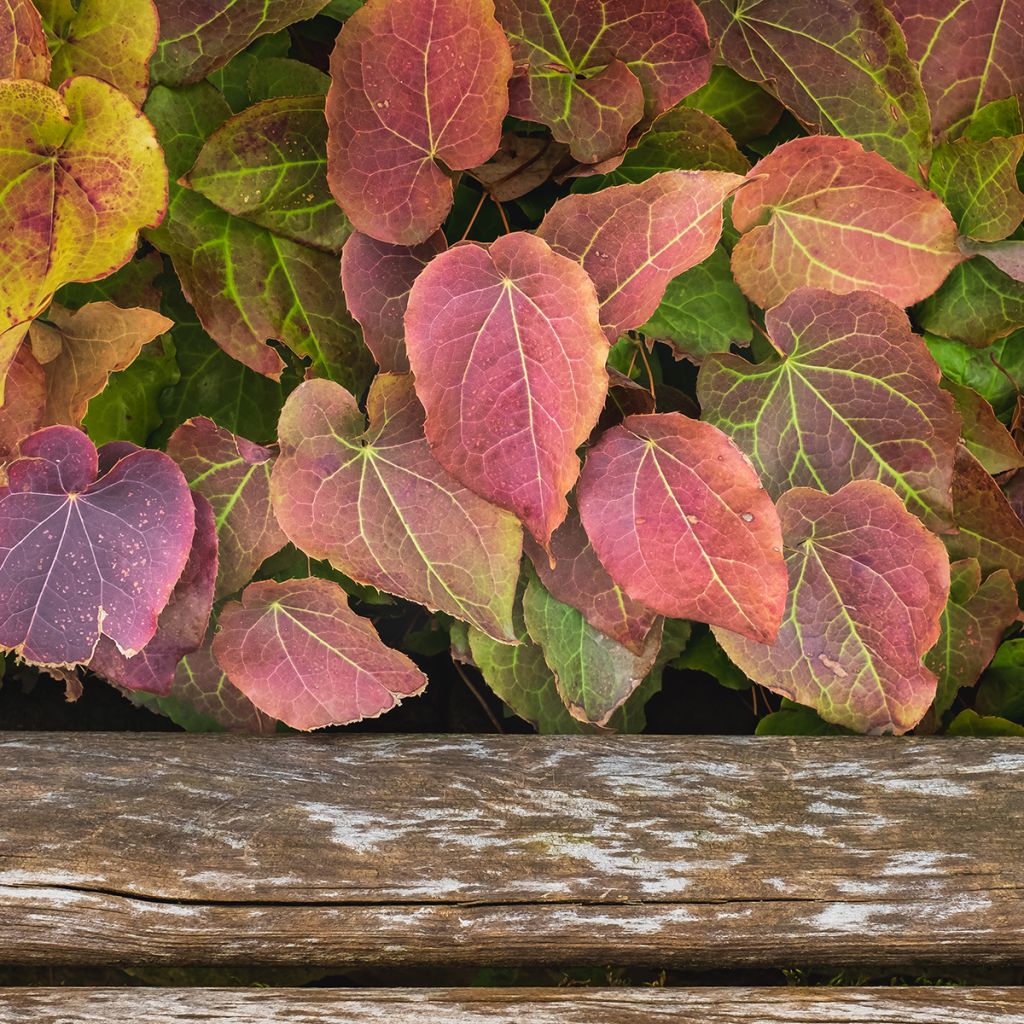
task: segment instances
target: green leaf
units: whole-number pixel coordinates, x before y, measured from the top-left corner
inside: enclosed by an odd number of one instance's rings
[[[929,174],[929,186],[946,204],[963,234],[981,241],[997,241],[1005,238],[1015,230],[1024,218],[1024,198],[1017,184],[1017,167],[1024,150],[1024,135],[1007,138],[996,137],[986,141],[963,139],[936,147]]]
[[[728,657],[711,631],[702,623],[694,628],[693,634],[683,651],[671,663],[672,667],[683,670],[698,671],[710,675],[723,686],[735,690],[745,690],[751,686],[751,680]]]
[[[825,721],[812,709],[784,699],[782,708],[765,716],[758,722],[755,732],[756,736],[820,736],[851,735],[850,730]]]
[[[665,342],[672,347],[677,358],[687,358],[699,364],[707,354],[729,352],[731,345],[747,346],[750,342],[753,332],[746,299],[732,278],[728,253],[720,243],[705,261],[671,280],[655,313],[638,331],[652,339]]]
[[[931,353],[947,378],[976,392],[992,405],[997,417],[1004,422],[1008,422],[1016,405],[1017,395],[1024,382],[1024,330],[999,340],[988,347],[981,349],[970,347],[958,341],[926,334],[925,340]]]
[[[719,122],[738,143],[742,144],[768,134],[775,126],[784,108],[774,97],[754,83],[748,81],[723,64],[712,67],[710,81],[682,101],[685,106],[701,110]]]
[[[301,61],[283,57],[263,57],[250,69],[247,85],[250,102],[257,103],[268,99],[290,96],[301,96],[326,95],[330,85],[330,77],[323,72]]]
[[[1016,281],[979,255],[956,266],[937,291],[918,305],[915,310],[918,321],[925,330],[943,337],[955,339],[977,347],[984,347],[1024,326],[1024,283]]]
[[[223,67],[211,73],[207,78],[222,94],[233,112],[237,113],[248,107],[251,101],[250,78],[265,59],[282,59],[287,57],[290,47],[290,38],[286,30],[257,39],[248,49],[238,54]]]
[[[206,139],[231,116],[231,110],[223,96],[209,83],[201,82],[176,89],[158,85],[153,88],[144,108],[145,112],[157,128],[172,182],[176,181],[189,171],[199,154]]]
[[[662,625],[659,621],[648,634],[641,651],[636,654],[591,626],[577,609],[554,599],[532,571],[523,599],[525,622],[530,636],[542,649],[545,661],[555,676],[557,690],[572,717],[602,727],[640,685],[652,667],[661,647]]]
[[[1024,458],[1010,433],[996,418],[992,406],[975,391],[947,378],[943,378],[940,385],[953,396],[956,410],[961,419],[961,435],[967,448],[991,475],[996,475],[1024,467]]]
[[[1017,737],[1024,737],[1024,727],[1004,718],[997,717],[979,716],[974,710],[966,709],[955,718],[946,731],[947,735],[958,736],[991,737],[995,736],[1004,737],[1008,736]]]
[[[975,704],[978,711],[983,715],[998,716],[1016,721],[1024,721],[1024,638],[1016,638],[1004,642],[999,648],[979,684]]]
[[[149,436],[164,422],[159,402],[161,394],[178,383],[181,377],[176,359],[172,336],[166,335],[144,346],[139,355],[127,368],[111,375],[103,392],[90,400],[83,424],[89,436],[98,447],[114,440],[128,441],[146,447]]]
[[[925,655],[924,663],[938,678],[937,692],[933,705],[934,714],[940,716],[951,707],[960,688],[973,686],[997,650],[1005,630],[1013,624],[1018,615],[1017,591],[1007,570],[994,571],[983,583],[981,568],[976,559],[966,559],[950,565],[951,583],[949,597],[941,618],[941,633],[934,647]]]
[[[997,100],[987,104],[973,115],[964,132],[963,138],[978,141],[984,141],[997,137],[1010,137],[1024,133],[1024,119],[1022,119],[1019,99],[1015,96],[1001,100]]]

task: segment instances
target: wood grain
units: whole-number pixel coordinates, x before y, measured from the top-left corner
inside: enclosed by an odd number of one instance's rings
[[[268,990],[222,989],[131,989],[0,989],[0,1024],[109,1024],[129,1021],[133,1024],[196,1024],[200,1021],[216,1021],[220,1024],[513,1024],[648,1024],[653,1020],[683,1024],[1024,1024],[1024,995],[1020,989],[905,988],[851,989],[753,989],[731,988],[677,989],[428,989],[366,990],[322,989]]]
[[[0,734],[0,958],[9,963],[81,965],[168,964],[603,964],[696,967],[795,965],[901,967],[1024,962],[1024,740],[791,739],[292,736],[271,738],[145,734]]]

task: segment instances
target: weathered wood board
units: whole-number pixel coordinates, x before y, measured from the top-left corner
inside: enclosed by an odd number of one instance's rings
[[[797,965],[899,967],[1024,962],[1024,740],[618,738],[294,736],[271,738],[113,734],[0,734],[0,961],[39,964],[604,964],[694,967]]]
[[[659,1021],[675,1024],[1023,1024],[1024,998],[1020,989],[904,988],[856,989],[815,988],[611,989],[317,990],[147,989],[0,989],[0,1024],[121,1024],[195,1024],[201,1020],[223,1024],[521,1024],[648,1024]]]

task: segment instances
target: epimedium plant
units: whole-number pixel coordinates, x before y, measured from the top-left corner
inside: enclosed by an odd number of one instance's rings
[[[667,664],[704,670],[731,687],[759,684],[786,699],[760,732],[1014,732],[1024,718],[1017,587],[1024,576],[1024,196],[1021,192],[1024,5],[1018,0],[815,0],[306,0],[178,4],[167,0],[0,0],[0,450],[6,473],[0,496],[0,647],[79,690],[85,669],[190,728],[312,729],[380,715],[428,684],[411,655],[442,647],[479,673],[510,710],[546,732],[638,731]],[[377,629],[384,611],[409,621],[401,640],[385,643]],[[951,717],[964,688],[974,688],[975,706]]]

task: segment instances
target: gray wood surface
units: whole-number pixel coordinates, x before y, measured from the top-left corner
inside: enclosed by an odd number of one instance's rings
[[[1020,989],[901,988],[860,989],[722,988],[692,989],[536,989],[390,990],[298,989],[294,990],[170,989],[0,989],[0,1024],[199,1024],[214,1021],[218,1024],[649,1024],[652,1020],[675,1024],[1023,1024],[1024,998]]]
[[[1024,963],[1024,741],[979,739],[794,739],[290,736],[282,737],[0,733],[0,960],[36,964],[603,964],[696,967],[819,965],[900,967]]]

